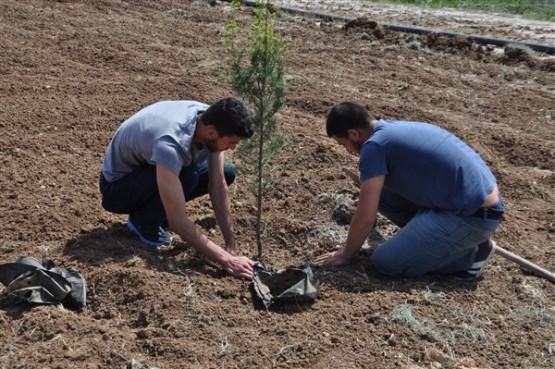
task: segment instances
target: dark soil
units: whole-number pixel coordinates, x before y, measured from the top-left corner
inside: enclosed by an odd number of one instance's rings
[[[78,267],[88,282],[87,306],[79,312],[55,306],[17,306],[0,309],[0,368],[555,368],[555,285],[496,255],[482,280],[476,283],[462,282],[435,275],[410,280],[385,278],[375,274],[368,249],[349,266],[314,270],[322,283],[320,295],[314,304],[273,306],[266,312],[252,297],[249,281],[231,278],[177,238],[174,249],[158,253],[141,245],[125,227],[126,218],[102,210],[97,183],[104,150],[117,126],[133,112],[160,99],[194,99],[209,103],[233,93],[220,75],[227,49],[220,41],[229,10],[228,3],[203,1],[95,0],[80,1],[4,0],[0,3],[0,163],[0,263],[14,262],[19,255],[50,256],[58,265]],[[279,157],[276,181],[264,204],[264,262],[278,268],[302,263],[342,242],[346,234],[345,214],[335,218],[338,199],[356,197],[357,189],[341,168],[356,170],[357,161],[325,136],[325,116],[336,101],[349,100],[368,105],[379,117],[429,121],[453,131],[478,151],[497,175],[508,213],[495,238],[499,245],[551,271],[555,270],[555,77],[552,59],[530,57],[518,52],[504,54],[466,38],[450,39],[394,33],[370,22],[344,29],[341,24],[283,14],[275,19],[280,32],[290,45],[288,56],[289,91],[287,107],[279,115],[280,131],[294,144]],[[254,177],[240,176],[232,189],[236,235],[241,254],[256,258],[254,195],[248,189]],[[191,203],[189,216],[217,242],[223,241],[206,198]],[[382,218],[369,240],[369,248],[395,231]],[[245,21],[253,12],[248,7],[241,12]]]

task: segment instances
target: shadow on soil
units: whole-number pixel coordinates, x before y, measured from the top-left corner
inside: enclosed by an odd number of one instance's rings
[[[175,273],[191,269],[214,278],[220,278],[226,276],[225,272],[213,267],[210,262],[200,256],[183,242],[174,243],[169,250],[161,250],[141,244],[137,239],[127,228],[125,224],[117,223],[107,228],[97,228],[90,231],[83,232],[65,244],[64,255],[78,261],[94,266],[109,264],[124,264],[134,258],[141,258],[147,266],[164,272]]]
[[[411,278],[398,278],[388,277],[377,273],[373,267],[371,259],[371,250],[367,250],[359,253],[358,258],[350,264],[345,266],[326,268],[319,268],[315,269],[315,274],[319,277],[321,285],[327,285],[343,292],[348,292],[358,294],[379,291],[395,291],[410,294],[416,291],[428,291],[435,292],[469,290],[475,290],[477,286],[477,281],[463,281],[457,280],[450,276],[437,274],[430,274],[419,277]]]

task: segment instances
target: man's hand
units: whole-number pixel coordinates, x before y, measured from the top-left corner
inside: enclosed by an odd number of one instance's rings
[[[253,268],[256,262],[244,256],[232,256],[224,263],[222,263],[222,267],[230,274],[235,277],[240,277],[248,279],[252,279],[253,273]]]
[[[320,266],[327,266],[325,265],[333,266],[337,266],[346,264],[350,261],[350,257],[346,254],[344,246],[336,246],[336,250],[319,256],[315,260],[315,265]]]

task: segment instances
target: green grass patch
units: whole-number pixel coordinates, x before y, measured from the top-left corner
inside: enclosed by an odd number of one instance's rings
[[[377,2],[395,4],[407,4],[440,8],[452,8],[456,9],[494,13],[501,13],[519,15],[527,18],[548,21],[555,21],[555,0],[461,0],[374,0]]]

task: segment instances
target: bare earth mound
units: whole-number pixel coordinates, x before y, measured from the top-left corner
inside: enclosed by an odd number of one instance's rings
[[[555,285],[495,256],[483,280],[468,284],[435,275],[407,281],[376,276],[368,250],[348,267],[315,270],[322,283],[321,294],[313,306],[286,306],[263,310],[252,298],[249,282],[231,278],[177,239],[175,249],[158,253],[140,245],[125,227],[126,218],[109,214],[101,209],[97,183],[103,152],[119,122],[143,106],[162,99],[195,99],[209,103],[232,93],[218,72],[226,53],[220,39],[229,9],[228,3],[201,1],[98,0],[76,1],[5,0],[0,3],[0,158],[1,164],[0,187],[0,263],[13,262],[19,255],[50,256],[59,266],[74,266],[83,273],[89,285],[87,307],[79,312],[54,306],[4,307],[0,312],[0,365],[4,368],[555,368]],[[512,57],[466,39],[448,39],[392,33],[369,21],[346,29],[340,24],[282,14],[275,22],[289,44],[288,72],[291,82],[287,108],[279,115],[280,130],[295,144],[278,159],[286,168],[266,202],[263,261],[277,267],[300,264],[343,240],[347,230],[331,217],[338,198],[356,193],[356,188],[340,169],[344,166],[356,170],[356,161],[324,135],[325,113],[340,99],[367,104],[380,117],[429,121],[450,129],[479,152],[496,173],[509,212],[495,239],[500,245],[549,270],[555,271],[555,77],[552,59]],[[233,188],[233,209],[239,247],[243,254],[254,257],[254,198],[247,185],[255,179],[242,175]],[[190,215],[212,238],[222,241],[207,200],[191,203]],[[369,240],[371,246],[394,231],[383,221]],[[251,17],[252,9],[244,8],[243,17]],[[504,28],[502,37],[509,38],[510,29]]]

